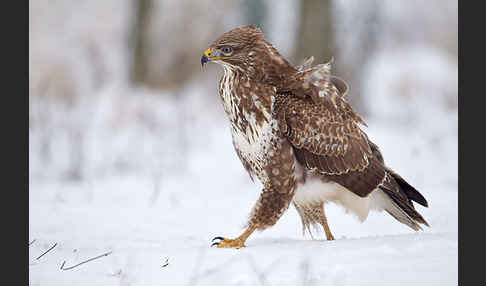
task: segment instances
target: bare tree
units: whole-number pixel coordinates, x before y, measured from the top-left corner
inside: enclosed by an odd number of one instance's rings
[[[297,46],[294,57],[297,62],[302,61],[305,57],[314,56],[316,63],[323,63],[329,61],[332,55],[331,46],[332,35],[331,26],[331,13],[330,0],[301,0],[300,5],[300,23],[298,31]]]
[[[169,1],[140,0],[133,3],[131,26],[129,41],[131,48],[131,82],[141,84],[153,89],[174,90],[182,87],[195,75],[201,72],[199,61],[202,51],[215,37],[228,29],[229,21],[237,14],[236,5],[232,1],[216,0],[207,0],[193,1],[189,0]],[[207,21],[209,13],[211,14],[211,21]]]
[[[152,6],[152,0],[140,0],[138,1],[134,1],[134,11],[132,31],[130,41],[132,44],[132,48],[133,54],[132,59],[131,78],[132,82],[137,83],[144,82],[146,77],[147,68],[147,60],[146,33],[149,22],[149,13]]]
[[[375,49],[376,38],[375,27],[377,16],[376,1],[368,1],[359,5],[354,5],[360,9],[354,9],[357,14],[356,21],[349,21],[346,18],[344,23],[349,23],[353,25],[344,27],[340,12],[335,9],[336,3],[330,0],[300,0],[300,25],[298,35],[297,46],[294,57],[297,62],[302,61],[305,57],[314,56],[316,63],[325,63],[334,57],[335,63],[333,66],[333,74],[341,77],[350,84],[350,92],[348,96],[352,104],[360,114],[364,115],[366,112],[362,97],[360,93],[362,82],[362,77],[363,69],[371,55]],[[359,49],[350,50],[341,50],[343,46],[347,47],[351,46],[349,42],[354,40],[359,37]],[[343,31],[350,31],[347,33],[343,33]]]
[[[376,51],[378,43],[379,32],[378,28],[380,23],[380,10],[377,0],[371,0],[364,2],[358,2],[354,5],[347,7],[336,2],[333,2],[333,39],[333,46],[335,61],[333,68],[334,73],[347,81],[350,87],[349,98],[350,102],[361,115],[365,116],[367,112],[362,93],[364,70]],[[338,9],[337,6],[344,6],[345,11]]]

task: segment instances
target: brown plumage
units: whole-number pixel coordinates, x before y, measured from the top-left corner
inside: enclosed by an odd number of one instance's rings
[[[212,43],[201,59],[202,65],[209,61],[223,65],[224,73],[219,82],[219,92],[225,111],[229,118],[234,147],[238,156],[252,179],[256,176],[262,183],[264,188],[250,215],[247,230],[237,239],[222,239],[215,243],[219,247],[242,247],[250,234],[257,229],[262,230],[275,224],[292,201],[301,217],[304,231],[311,225],[322,225],[328,239],[334,239],[325,217],[324,206],[326,202],[335,202],[354,213],[363,221],[371,209],[384,210],[391,214],[394,218],[415,230],[421,229],[420,224],[429,225],[415,209],[412,200],[427,207],[426,199],[401,177],[385,165],[381,152],[360,127],[367,124],[352,108],[346,99],[348,87],[345,81],[331,74],[331,62],[312,67],[312,57],[296,68],[290,65],[269,42],[265,40],[261,31],[254,24],[231,30]]]

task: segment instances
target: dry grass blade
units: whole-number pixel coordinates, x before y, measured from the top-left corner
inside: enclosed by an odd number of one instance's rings
[[[64,268],[66,261],[63,262],[60,268],[60,270],[69,270],[77,267],[88,262],[95,260],[102,257],[110,255],[113,252],[112,251],[105,253],[95,257],[89,259],[72,266]]]
[[[161,267],[165,267],[169,265],[169,260],[167,257],[164,263]]]
[[[43,253],[38,257],[35,259],[37,260],[39,259],[49,252],[58,245],[57,244],[56,242],[55,244],[46,251]]]

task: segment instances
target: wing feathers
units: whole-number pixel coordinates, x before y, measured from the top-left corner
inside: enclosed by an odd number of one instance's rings
[[[287,81],[288,85],[281,90],[277,89],[277,94],[274,111],[282,134],[292,144],[297,161],[308,170],[314,171],[320,174],[323,178],[337,183],[359,196],[365,197],[379,188],[388,197],[390,202],[386,210],[400,221],[415,229],[420,229],[417,223],[428,224],[414,208],[412,200],[427,207],[427,201],[420,193],[397,174],[385,166],[381,153],[376,145],[368,139],[367,135],[360,129],[359,124],[367,125],[353,110],[345,98],[349,88],[345,81],[330,74],[330,64],[311,67],[312,57],[298,68],[299,72]]]
[[[380,187],[393,201],[398,206],[411,218],[415,221],[423,224],[429,227],[429,225],[425,220],[415,209],[410,199],[407,194],[397,183],[394,178],[391,174],[387,173],[386,179]]]
[[[411,204],[411,200],[415,201],[423,206],[428,207],[428,203],[424,197],[413,187],[409,184],[399,175],[393,171],[391,169],[387,168],[388,173],[390,174],[398,185],[400,189],[401,190],[405,193]]]
[[[420,193],[397,174],[385,166],[382,155],[378,148],[359,127],[360,119],[345,114],[352,111],[349,105],[333,105],[328,102],[323,104],[317,104],[310,98],[294,96],[291,92],[286,94],[277,94],[274,111],[282,134],[292,144],[297,161],[308,170],[314,170],[327,179],[340,184],[361,197],[365,197],[379,187],[393,199],[394,203],[419,222],[425,221],[413,208],[412,200],[427,207],[427,201]],[[343,92],[347,91],[347,85],[336,80],[336,88]]]
[[[352,170],[345,166],[343,157],[339,156],[335,157],[324,155],[316,155],[304,149],[300,149],[294,148],[294,153],[298,162],[309,170],[314,170],[329,181],[333,181],[340,184],[361,197],[365,197],[378,187],[382,183],[385,176],[385,169],[376,159],[372,158],[364,171]]]

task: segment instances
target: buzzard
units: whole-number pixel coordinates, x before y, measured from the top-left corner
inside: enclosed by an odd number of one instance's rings
[[[216,237],[212,246],[237,248],[244,247],[246,239],[256,230],[262,230],[274,225],[292,203],[300,215],[304,234],[306,229],[310,232],[310,226],[323,227],[327,240],[334,240],[324,210],[324,204],[334,202],[357,216],[361,221],[365,220],[370,210],[386,211],[398,221],[417,231],[421,229],[420,224],[428,226],[427,221],[415,210],[412,200],[426,207],[428,202],[418,191],[384,163],[383,157],[377,145],[372,142],[359,125],[366,126],[365,122],[352,108],[346,100],[348,85],[341,79],[330,74],[332,62],[312,66],[312,57],[297,67],[292,66],[264,37],[260,29],[254,25],[248,25],[226,32],[210,45],[201,58],[201,64],[212,62],[222,65],[224,72],[219,82],[219,93],[225,112],[229,119],[233,145],[238,156],[251,179],[258,178],[263,185],[263,189],[250,214],[246,229],[240,236],[234,239]]]

